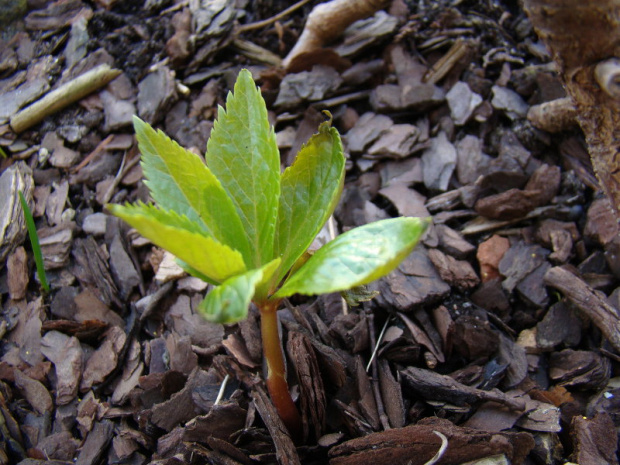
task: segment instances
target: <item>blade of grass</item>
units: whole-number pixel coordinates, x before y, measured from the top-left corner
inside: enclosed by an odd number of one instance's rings
[[[2,148],[1,146],[0,148],[0,156],[5,159],[9,157],[7,155],[6,153]]]
[[[28,232],[35,260],[36,267],[41,286],[47,294],[50,290],[45,271],[43,259],[40,245],[32,213],[22,193],[23,192],[18,192],[25,218]]]

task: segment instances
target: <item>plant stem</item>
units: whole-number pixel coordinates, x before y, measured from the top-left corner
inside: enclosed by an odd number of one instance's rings
[[[267,365],[267,375],[266,384],[273,403],[280,417],[294,440],[300,439],[302,429],[300,415],[290,395],[285,374],[285,364],[280,342],[278,330],[277,309],[281,300],[267,300],[257,303],[260,310],[261,318],[261,329],[263,352]]]

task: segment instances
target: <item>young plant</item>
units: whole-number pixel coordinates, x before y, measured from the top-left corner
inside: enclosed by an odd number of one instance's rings
[[[243,69],[226,101],[226,109],[220,107],[207,147],[205,162],[138,118],[133,119],[142,159],[142,165],[151,195],[158,207],[141,203],[133,205],[108,205],[108,211],[124,220],[157,245],[171,252],[188,273],[215,285],[199,305],[199,311],[207,320],[223,323],[236,322],[246,318],[250,301],[260,309],[263,349],[267,367],[266,383],[274,405],[291,434],[298,436],[301,425],[298,412],[290,396],[285,375],[285,366],[278,333],[277,311],[283,299],[297,293],[308,295],[344,291],[368,283],[389,273],[410,253],[429,223],[426,219],[402,217],[380,221],[347,231],[311,255],[306,251],[335,208],[343,187],[345,163],[340,137],[329,121],[322,123],[318,131],[301,149],[293,165],[281,173],[279,154],[273,127],[269,124],[265,103],[249,72]]]

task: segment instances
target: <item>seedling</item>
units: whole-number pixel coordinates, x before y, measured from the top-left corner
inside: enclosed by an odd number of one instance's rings
[[[332,213],[339,199],[344,182],[345,160],[338,131],[327,120],[301,149],[293,165],[281,173],[279,154],[273,127],[269,124],[265,103],[249,72],[243,69],[226,101],[226,109],[220,107],[207,147],[205,162],[138,118],[133,120],[142,157],[141,162],[151,195],[158,207],[141,203],[130,205],[108,205],[108,211],[124,220],[157,245],[171,252],[188,273],[216,286],[206,296],[199,306],[200,313],[208,320],[223,323],[232,323],[246,318],[250,301],[260,309],[263,349],[267,367],[266,383],[273,402],[290,433],[297,437],[301,426],[298,412],[290,396],[285,376],[285,365],[278,335],[277,311],[283,299],[297,293],[307,295],[345,291],[368,283],[389,273],[410,253],[429,223],[427,219],[401,217],[379,221],[346,232],[312,254],[307,251],[313,240]]]

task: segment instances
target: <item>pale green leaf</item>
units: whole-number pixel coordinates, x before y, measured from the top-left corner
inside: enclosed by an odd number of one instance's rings
[[[269,124],[265,103],[249,72],[243,69],[239,75],[232,94],[228,94],[225,111],[221,106],[218,111],[218,116],[210,136],[205,157],[208,167],[219,180],[230,197],[238,212],[250,243],[251,257],[247,262],[248,267],[255,268],[274,258],[273,249],[274,237],[280,191],[280,159],[273,128]]]
[[[302,147],[293,164],[283,172],[281,180],[281,193],[275,241],[275,255],[282,258],[280,278],[285,274],[309,246],[333,211],[340,197],[344,180],[345,160],[338,131],[330,126],[330,122],[325,122],[320,125],[318,133],[312,136],[306,145]]]
[[[108,209],[112,214],[121,218],[137,230],[142,235],[158,246],[167,250],[188,265],[214,282],[221,282],[246,270],[243,258],[239,252],[218,241],[211,237],[201,228],[200,224],[193,222],[185,216],[180,216],[175,212],[158,209],[151,205],[138,204],[125,206],[117,205],[108,205]]]
[[[154,201],[163,209],[173,211],[186,216],[190,220],[201,225],[203,229],[220,242],[240,251],[244,257],[251,255],[249,243],[238,214],[232,201],[217,179],[199,156],[183,148],[160,131],[156,131],[148,124],[134,116],[134,126],[142,157],[142,165],[147,185]]]
[[[206,319],[213,322],[222,323],[233,323],[245,319],[247,316],[249,304],[257,292],[257,287],[268,281],[279,265],[279,259],[275,259],[259,269],[254,269],[230,278],[209,292],[203,301],[199,304],[198,309],[199,313]]]
[[[341,291],[365,284],[388,274],[410,253],[429,224],[429,219],[401,217],[376,222],[351,230],[341,235],[321,248],[292,276],[285,283],[274,297],[283,298],[297,293],[311,295]]]

